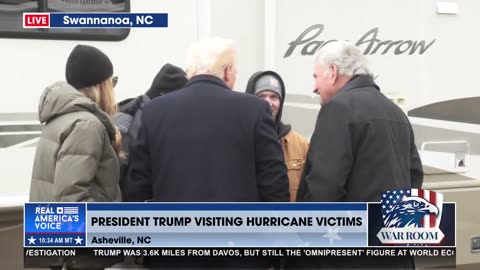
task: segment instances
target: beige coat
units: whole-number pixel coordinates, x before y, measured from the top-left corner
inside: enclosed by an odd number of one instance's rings
[[[288,134],[281,139],[281,142],[284,154],[285,162],[287,166],[288,170],[289,185],[290,197],[290,202],[295,202],[298,189],[300,181],[304,168],[306,158],[309,146],[309,142],[305,138],[295,131],[291,130]]]
[[[122,201],[118,183],[119,179],[119,166],[117,156],[112,144],[115,134],[115,128],[108,115],[104,112],[93,102],[71,86],[64,82],[58,82],[48,87],[43,93],[39,105],[39,121],[45,124],[37,146],[31,183],[30,196],[30,202],[111,202]]]

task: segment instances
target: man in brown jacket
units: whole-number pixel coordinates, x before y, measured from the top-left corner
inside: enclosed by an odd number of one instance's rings
[[[257,96],[267,101],[270,105],[278,137],[282,145],[286,165],[288,169],[290,200],[292,202],[296,201],[296,197],[300,180],[302,175],[309,145],[308,141],[298,133],[292,130],[291,126],[282,123],[281,119],[284,101],[286,96],[285,85],[282,79],[278,73],[271,71],[260,71],[253,74],[248,81],[246,92]]]

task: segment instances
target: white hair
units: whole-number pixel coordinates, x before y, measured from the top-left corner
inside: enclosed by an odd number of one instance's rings
[[[315,64],[327,67],[332,64],[336,66],[340,75],[351,77],[355,75],[368,75],[373,77],[371,69],[369,68],[367,59],[362,53],[359,48],[352,43],[347,41],[334,41],[336,42],[331,42],[322,47],[317,53],[315,57]],[[328,68],[324,75],[327,76],[328,72]]]
[[[229,65],[235,65],[234,60],[235,61],[233,44],[232,40],[215,37],[209,39],[201,40],[194,43],[189,49],[187,63],[187,77],[190,78],[196,75],[203,74],[213,75],[223,79],[222,74],[225,68]]]

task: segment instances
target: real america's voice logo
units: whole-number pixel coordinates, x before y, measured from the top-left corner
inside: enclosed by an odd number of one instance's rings
[[[377,236],[383,244],[408,245],[416,244],[429,245],[427,244],[435,245],[439,244],[444,238],[444,234],[439,228],[442,216],[443,200],[443,195],[437,192],[421,189],[403,189],[399,190],[395,190],[382,193],[381,208],[384,227],[378,232]]]

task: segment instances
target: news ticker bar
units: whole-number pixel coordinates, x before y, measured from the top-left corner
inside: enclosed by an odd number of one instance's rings
[[[90,259],[109,262],[113,260],[118,261],[124,260],[132,261],[145,267],[155,266],[155,262],[167,262],[168,269],[184,269],[190,266],[194,269],[198,269],[199,264],[207,263],[214,266],[218,263],[223,266],[226,261],[230,265],[235,262],[237,267],[253,261],[259,261],[292,266],[296,269],[313,269],[320,265],[337,265],[346,263],[349,269],[357,268],[366,269],[378,268],[389,269],[394,265],[411,265],[415,261],[415,266],[421,269],[431,267],[444,269],[449,268],[456,268],[456,248],[442,248],[436,247],[396,248],[207,248],[202,248],[75,248],[24,248],[24,268],[48,267],[44,262],[59,261],[70,261]],[[335,267],[335,269],[346,269],[346,267]]]
[[[168,13],[120,13],[114,12],[116,13],[23,13],[23,28],[136,28],[159,27],[168,27]]]
[[[407,248],[403,247],[375,248],[352,248],[348,247],[338,248],[210,248],[206,247],[204,248],[24,248],[24,257],[75,257],[78,253],[82,252],[82,256],[86,253],[92,256],[101,257],[131,256],[136,257],[207,257],[211,256],[230,257],[331,257],[445,257],[456,258],[456,248],[418,247]]]

